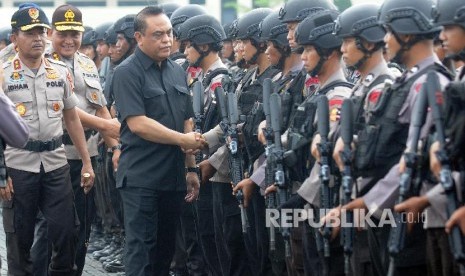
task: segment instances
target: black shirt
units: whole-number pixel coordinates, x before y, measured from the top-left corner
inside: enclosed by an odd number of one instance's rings
[[[168,59],[162,62],[160,66],[138,48],[136,48],[135,53],[129,57],[115,69],[112,84],[116,105],[121,123],[121,132],[122,152],[116,177],[117,187],[127,186],[132,187],[140,187],[165,191],[185,191],[185,156],[180,147],[150,142],[132,133],[127,124],[126,119],[131,116],[137,116],[144,115],[160,123],[168,128],[184,133],[184,121],[193,117],[192,100],[188,91],[185,71],[174,62]]]

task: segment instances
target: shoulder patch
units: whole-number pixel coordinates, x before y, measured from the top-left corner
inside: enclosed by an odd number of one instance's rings
[[[374,90],[370,93],[368,101],[372,103],[377,103],[378,100],[381,94],[381,90]]]
[[[422,85],[422,83],[417,83],[416,85],[415,83],[414,89],[416,93],[420,92]]]
[[[215,82],[210,85],[210,89],[213,91],[216,91],[214,90],[218,87],[222,87],[222,83],[220,82]]]

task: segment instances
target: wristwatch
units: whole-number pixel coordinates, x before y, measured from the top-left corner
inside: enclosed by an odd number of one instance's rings
[[[121,150],[121,144],[117,144],[117,145],[111,147],[111,152],[114,152],[116,150]]]
[[[190,172],[197,173],[198,175],[199,171],[199,167],[197,166],[195,167],[186,167],[186,173]]]

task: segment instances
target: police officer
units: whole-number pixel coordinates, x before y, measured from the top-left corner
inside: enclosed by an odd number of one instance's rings
[[[185,155],[182,150],[199,149],[205,145],[199,134],[193,133],[191,119],[193,115],[191,98],[189,94],[183,69],[169,58],[172,38],[172,28],[168,18],[159,7],[150,6],[141,10],[137,15],[134,22],[135,36],[138,46],[133,54],[116,68],[112,83],[117,107],[122,125],[121,135],[122,152],[116,177],[118,187],[123,201],[126,242],[125,259],[125,270],[128,275],[167,275],[174,252],[175,244],[175,230],[180,213],[181,201],[186,200],[190,202],[197,198],[199,181],[196,173],[186,171],[186,167],[191,168],[195,167],[195,161],[192,155]]]
[[[384,43],[383,40],[385,33],[384,29],[378,24],[377,17],[379,6],[375,4],[359,4],[351,7],[341,13],[338,17],[336,23],[335,34],[344,40],[341,47],[342,57],[345,63],[352,71],[357,70],[360,75],[360,79],[354,86],[351,97],[355,105],[355,113],[354,123],[356,130],[355,134],[365,126],[365,122],[369,120],[369,115],[373,110],[381,94],[386,80],[393,80],[394,76],[389,69],[384,59],[383,54]],[[355,232],[354,246],[352,256],[352,270],[354,275],[374,275],[375,273],[371,263],[368,245],[366,229]],[[358,195],[363,195],[373,184],[374,179],[371,177],[365,178],[361,177],[356,181],[357,187]],[[343,149],[343,140],[339,138],[334,148],[333,155],[341,172],[344,167],[339,154]]]
[[[93,38],[93,29],[88,29],[83,33],[82,38],[81,46],[79,50],[81,53],[87,56],[95,63],[97,68],[101,67],[100,66],[101,61],[98,57],[96,50],[96,44],[94,39]]]
[[[48,237],[54,245],[48,275],[70,275],[75,272],[74,261],[76,232],[72,188],[69,176],[70,172],[66,159],[63,143],[62,118],[82,160],[79,176],[79,185],[87,193],[92,187],[94,175],[81,124],[75,107],[79,101],[73,91],[72,78],[64,63],[43,57],[48,20],[43,11],[39,8],[29,6],[18,10],[12,17],[12,41],[18,50],[18,54],[11,63],[6,63],[4,74],[9,81],[2,85],[6,95],[15,103],[17,112],[26,120],[31,132],[28,142],[24,148],[6,147],[6,163],[8,167],[8,173],[12,179],[15,195],[13,199],[4,203],[3,217],[7,239],[9,273],[16,275],[33,274],[29,253],[33,240],[35,219],[39,207],[48,223]]]
[[[68,67],[73,77],[74,92],[80,100],[78,106],[78,113],[85,130],[88,151],[94,168],[96,163],[98,137],[93,130],[98,130],[110,147],[114,147],[119,154],[118,144],[119,130],[119,123],[115,121],[110,121],[111,117],[105,106],[106,102],[100,86],[97,68],[91,59],[78,51],[84,30],[81,11],[72,5],[61,5],[55,11],[52,18],[52,29],[50,37],[52,42],[52,47],[46,50],[46,56],[55,60],[63,61]],[[70,167],[70,174],[74,192],[74,202],[80,225],[78,235],[78,241],[76,255],[77,275],[82,274],[91,227],[95,214],[94,191],[83,191],[80,187],[79,171],[81,170],[82,163],[73,142],[69,137],[68,131],[64,131],[63,142]],[[42,248],[46,247],[46,241],[41,239],[38,233],[33,248]],[[45,256],[42,249],[33,254],[34,266],[41,267],[40,261],[36,261],[36,257]],[[39,233],[46,233],[46,224],[42,224],[43,230],[35,229]]]
[[[176,3],[163,3],[159,6],[163,9],[164,13],[169,17],[167,18],[171,18],[172,13],[177,9],[181,7],[182,6]]]
[[[104,87],[105,77],[110,66],[110,60],[108,54],[109,47],[105,40],[105,33],[108,29],[114,23],[108,22],[100,25],[95,28],[92,32],[92,40],[95,41],[96,47],[96,51],[99,62],[96,63],[99,73],[102,88]]]
[[[376,138],[369,135],[364,139],[359,139],[356,149],[355,156],[357,169],[364,174],[378,179],[373,188],[364,195],[354,200],[343,208],[352,209],[369,209],[372,213],[372,219],[378,220],[383,209],[393,207],[395,200],[398,196],[399,172],[404,172],[405,164],[403,160],[398,164],[400,157],[411,139],[408,128],[413,107],[422,85],[429,71],[436,71],[442,86],[448,82],[448,71],[439,62],[433,51],[433,39],[439,29],[430,23],[432,1],[410,1],[407,6],[405,2],[397,0],[386,0],[381,7],[378,19],[384,26],[387,32],[384,38],[388,55],[390,60],[406,66],[406,70],[379,99],[379,105],[383,107],[375,113],[366,127],[359,135],[367,135],[369,130],[375,125],[378,129],[379,133]],[[420,273],[425,273],[425,256],[419,253],[425,253],[425,234],[421,225],[417,224],[413,229],[413,233],[407,236],[404,250],[394,259],[396,273],[406,274],[411,272]],[[373,259],[373,263],[378,274],[383,274],[387,272],[388,254],[384,248],[388,241],[389,226],[377,227],[368,227],[368,236],[369,248]],[[444,227],[444,222],[436,212],[434,207],[427,211],[428,218],[424,228]],[[407,203],[403,206],[397,206],[396,211],[416,214],[417,210],[413,212],[411,204]],[[415,13],[415,17],[406,18],[398,13],[399,6],[406,12]],[[440,201],[445,197],[435,194],[434,188],[427,193],[428,198],[436,198]],[[375,146],[374,151],[367,153],[362,150],[371,144]],[[424,129],[428,129],[431,124],[430,120]],[[425,138],[425,131],[422,131],[421,139]],[[430,185],[426,184],[426,190],[432,189]],[[389,118],[396,118],[394,125]],[[395,91],[396,97],[392,97],[391,91]],[[375,158],[365,158],[371,155]],[[421,205],[425,206],[423,201]]]
[[[11,32],[11,28],[7,27],[0,29],[0,50],[1,50],[7,46],[11,43],[9,37]]]

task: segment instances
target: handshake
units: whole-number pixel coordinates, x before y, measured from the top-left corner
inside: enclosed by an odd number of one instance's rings
[[[181,138],[178,144],[186,154],[194,154],[198,152],[200,150],[204,149],[208,147],[208,144],[205,139],[200,133],[196,132],[189,132],[191,133],[186,133],[182,134]]]

